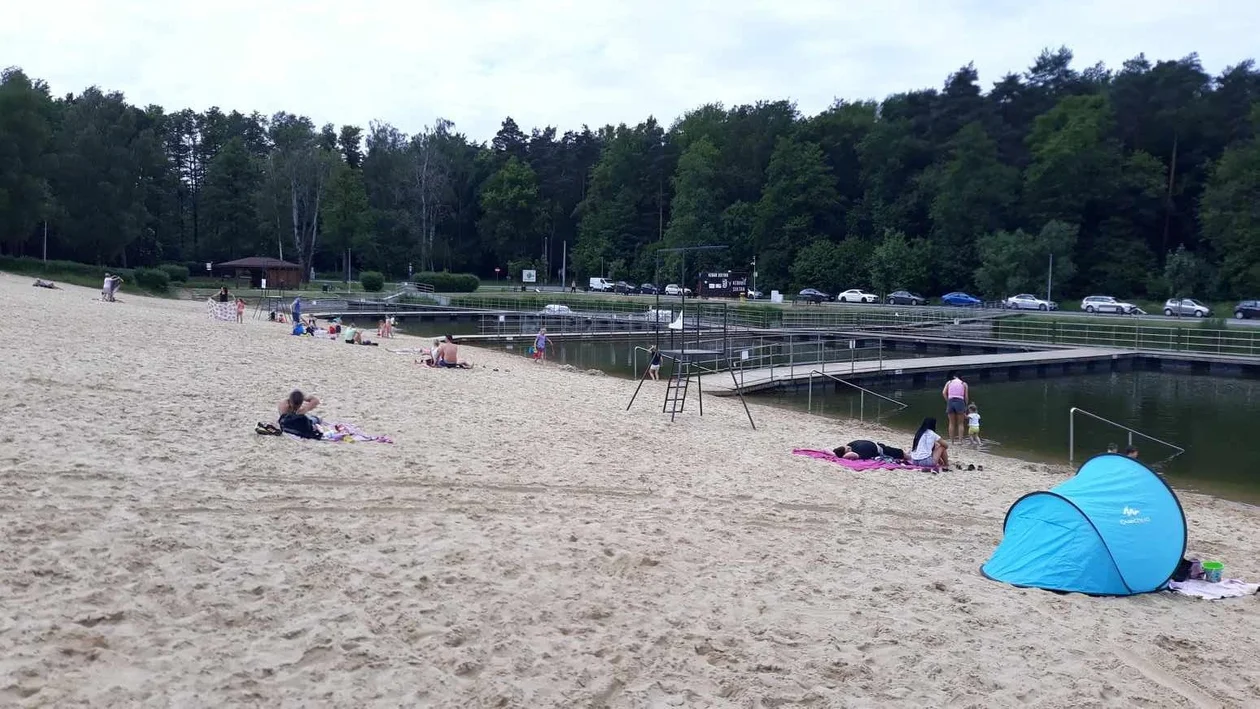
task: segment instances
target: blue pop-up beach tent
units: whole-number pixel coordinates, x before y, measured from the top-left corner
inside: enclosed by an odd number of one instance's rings
[[[1103,454],[1084,462],[1075,476],[1048,491],[1033,492],[1017,500],[1006,514],[1003,539],[981,571],[988,578],[1017,586],[1096,595],[1130,595],[1158,590],[1168,582],[1186,551],[1186,523],[1180,502],[1166,482],[1144,464],[1119,454]]]

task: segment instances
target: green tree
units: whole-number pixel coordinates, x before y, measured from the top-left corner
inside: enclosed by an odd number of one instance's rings
[[[52,136],[52,104],[46,83],[30,80],[20,69],[10,68],[0,73],[0,246],[14,253],[21,253],[24,242],[30,237],[39,220],[48,214],[50,203],[46,158]]]
[[[405,272],[405,268],[400,268],[401,264],[384,259],[372,237],[366,189],[361,171],[344,162],[339,162],[333,169],[333,175],[323,217],[325,238],[325,244],[337,254],[344,254],[347,249],[358,256],[358,262],[396,276]]]
[[[1185,245],[1180,245],[1177,250],[1168,254],[1162,276],[1162,284],[1165,297],[1203,297],[1211,286],[1211,271],[1205,262],[1197,255],[1186,250]]]
[[[929,267],[932,262],[930,245],[924,239],[909,240],[901,231],[886,231],[871,253],[869,265],[871,286],[883,296],[897,289],[907,289],[921,294],[929,287]]]
[[[982,294],[992,298],[1000,298],[1023,292],[1044,292],[1048,277],[1052,272],[1054,283],[1069,282],[1076,272],[1072,256],[1076,244],[1078,229],[1073,225],[1059,221],[1049,221],[1036,236],[1019,229],[1013,232],[999,231],[984,236],[978,241],[979,266],[976,270],[975,281]],[[1049,270],[1051,256],[1053,256],[1053,271]]]
[[[541,253],[539,246],[540,226],[542,214],[536,174],[523,160],[513,156],[481,187],[481,200],[482,216],[477,226],[483,238],[493,246],[501,261]]]
[[[666,242],[671,246],[714,244],[721,230],[719,196],[715,184],[718,150],[708,138],[702,138],[686,148],[679,160],[676,174],[673,179],[674,194],[669,225],[665,233]]]
[[[837,201],[834,180],[824,160],[821,148],[817,144],[792,138],[780,138],[766,171],[766,183],[756,210],[756,219],[753,226],[754,254],[758,256],[759,267],[770,281],[785,280],[790,266],[796,278],[793,258],[797,252],[821,238],[830,238],[835,232],[834,209]],[[811,256],[808,261],[817,261]]]
[[[123,259],[128,245],[143,235],[148,219],[143,185],[139,178],[141,165],[135,146],[141,135],[138,125],[138,111],[127,104],[120,93],[106,94],[92,87],[68,103],[53,145],[58,157],[50,182],[57,199],[58,209],[53,218],[62,226],[62,237],[75,245],[75,253],[79,258],[98,263],[116,263]]]
[[[209,255],[213,258],[227,260],[253,255],[260,247],[256,197],[261,181],[261,173],[257,160],[247,152],[244,141],[237,136],[228,141],[211,162],[207,169],[202,197],[205,225],[215,247]]]
[[[935,280],[946,290],[970,288],[975,259],[975,244],[980,236],[1002,229],[1010,221],[1018,190],[1018,171],[1001,163],[998,158],[997,145],[978,122],[972,122],[965,125],[949,142],[948,160],[927,173],[927,180],[935,194],[931,204],[932,238],[936,251],[941,257]]]
[[[1203,194],[1200,214],[1203,235],[1220,257],[1221,280],[1229,294],[1241,298],[1250,298],[1260,291],[1260,213],[1256,210],[1260,202],[1260,140],[1252,139],[1229,147],[1212,170]]]

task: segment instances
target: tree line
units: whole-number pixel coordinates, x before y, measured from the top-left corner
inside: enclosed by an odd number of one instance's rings
[[[700,269],[756,270],[762,288],[905,288],[929,294],[962,289],[996,297],[1020,291],[1043,292],[1051,274],[1058,294],[1099,291],[1121,296],[1260,297],[1260,73],[1249,59],[1212,77],[1194,55],[1162,62],[1136,56],[1114,71],[1102,65],[1075,69],[1069,49],[1045,50],[1022,73],[1008,73],[985,91],[972,64],[949,75],[941,88],[897,93],[879,101],[838,101],[817,115],[805,116],[789,101],[699,106],[666,127],[656,120],[559,133],[553,126],[525,132],[509,117],[488,144],[472,140],[442,118],[412,136],[383,121],[363,126],[316,126],[307,116],[134,107],[121,94],[95,88],[55,98],[45,83],[11,67],[0,76],[0,250],[11,255],[42,255],[46,224],[48,257],[124,266],[221,261],[252,255],[278,256],[321,271],[376,270],[400,279],[413,271],[473,272],[487,279],[535,267],[543,280],[575,280],[597,275],[633,281],[682,281],[679,257],[658,250],[712,243],[730,247],[687,257],[691,278]]]

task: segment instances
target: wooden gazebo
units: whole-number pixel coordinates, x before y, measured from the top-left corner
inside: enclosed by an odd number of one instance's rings
[[[264,278],[268,289],[296,288],[301,282],[301,267],[297,264],[270,257],[248,257],[214,265],[216,270],[222,269],[224,275],[231,273],[235,278],[242,279],[248,276],[251,288],[260,288]]]

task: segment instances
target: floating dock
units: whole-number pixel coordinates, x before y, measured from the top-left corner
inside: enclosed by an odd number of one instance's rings
[[[1000,371],[1012,378],[1017,378],[1020,371],[1031,370],[1040,375],[1092,371],[1112,368],[1123,362],[1128,364],[1140,354],[1131,350],[1095,348],[1080,348],[892,360],[818,363],[802,363],[735,371],[735,382],[728,372],[704,375],[701,380],[705,392],[720,396],[754,393],[780,387],[805,386],[812,377],[826,379],[828,375],[853,383],[911,382],[923,384],[930,376],[944,383],[946,373],[956,370],[971,380],[983,380]]]

